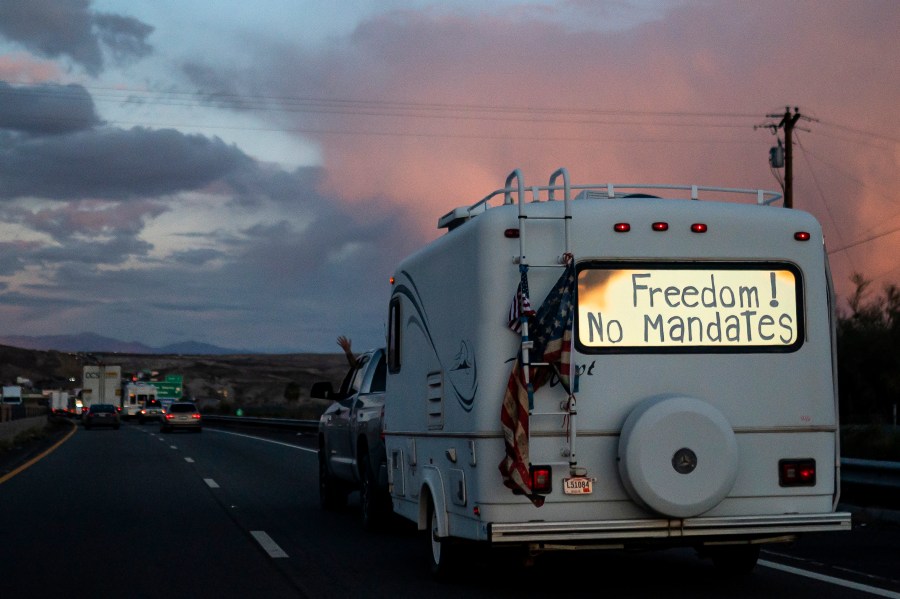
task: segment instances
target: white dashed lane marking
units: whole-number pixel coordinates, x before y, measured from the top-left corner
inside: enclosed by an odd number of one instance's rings
[[[213,479],[209,478],[204,478],[204,482],[211,488],[219,488],[219,486]]]
[[[285,558],[289,557],[274,541],[265,531],[250,531],[252,535],[267,553],[273,558]]]

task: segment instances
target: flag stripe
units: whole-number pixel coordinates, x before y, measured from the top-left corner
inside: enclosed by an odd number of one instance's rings
[[[569,259],[565,269],[534,317],[534,324],[529,326],[529,335],[534,342],[529,358],[531,362],[546,362],[555,366],[562,384],[568,392],[570,388],[572,333],[574,314],[575,273],[573,260]],[[501,422],[504,434],[506,454],[499,467],[505,485],[514,491],[523,493],[539,508],[545,499],[532,493],[530,477],[529,432],[529,410],[528,391],[525,381],[525,373],[521,351],[514,364],[508,380],[501,411]],[[528,379],[535,391],[549,381],[552,373],[547,367],[540,368],[528,366]],[[509,327],[514,329],[512,316],[514,306],[524,306],[519,297],[521,291],[527,301],[527,280],[523,268],[522,279],[511,307]],[[519,324],[521,320],[521,313],[514,323]]]

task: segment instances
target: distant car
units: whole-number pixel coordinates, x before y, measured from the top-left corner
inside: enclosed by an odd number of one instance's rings
[[[200,412],[193,402],[173,402],[160,419],[160,432],[169,432],[180,429],[189,430],[200,433],[202,429],[202,417]]]
[[[116,429],[120,429],[120,416],[116,406],[109,404],[93,404],[86,409],[82,416],[82,421],[85,429],[90,429],[99,426],[110,426]]]
[[[140,411],[138,417],[141,424],[145,423],[147,420],[152,421],[159,420],[164,413],[163,407],[161,403],[158,399],[151,399],[146,401],[144,406]]]

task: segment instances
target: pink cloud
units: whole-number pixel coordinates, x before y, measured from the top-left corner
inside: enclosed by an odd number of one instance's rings
[[[65,203],[56,208],[45,208],[32,213],[24,212],[23,221],[35,229],[48,232],[64,237],[75,235],[83,235],[91,237],[116,233],[139,233],[143,228],[146,219],[155,217],[169,210],[162,204],[151,200],[123,202],[114,202],[95,200],[85,200]]]
[[[57,64],[49,61],[37,60],[27,54],[15,53],[14,54],[0,55],[0,80],[6,81],[18,84],[36,84],[50,81],[55,82],[62,78],[62,73]]]
[[[803,121],[795,154],[795,207],[811,210],[823,223],[830,244],[852,244],[875,226],[900,227],[895,191],[900,183],[900,121],[897,114],[900,5],[888,0],[856,1],[678,3],[664,19],[613,32],[592,31],[581,23],[576,31],[558,24],[481,15],[394,13],[363,24],[347,42],[317,57],[292,56],[290,70],[297,73],[290,95],[365,100],[352,110],[299,115],[299,129],[327,131],[319,136],[329,190],[350,203],[383,196],[399,203],[433,237],[438,216],[456,206],[471,203],[501,185],[510,169],[521,166],[528,184],[543,184],[554,169],[566,165],[576,182],[649,182],[778,188],[766,161],[774,136],[754,128],[791,105],[821,122]],[[898,235],[888,236],[834,255],[835,278],[843,290],[852,269],[874,276],[897,268]],[[884,133],[881,140],[858,132]]]

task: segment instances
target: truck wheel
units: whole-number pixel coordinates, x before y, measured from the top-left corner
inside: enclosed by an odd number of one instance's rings
[[[363,457],[364,466],[361,479],[360,492],[361,515],[363,527],[367,530],[373,531],[385,526],[389,512],[387,495],[378,487],[377,477],[373,471],[367,455]]]
[[[438,537],[438,519],[433,502],[429,497],[428,513],[429,517],[429,525],[426,530],[428,555],[430,556],[430,571],[436,579],[444,581],[449,580],[457,570],[457,563],[459,559],[459,546],[450,537]]]
[[[347,492],[343,486],[329,475],[326,462],[320,449],[319,456],[319,486],[320,504],[323,510],[335,510],[346,506]]]
[[[760,545],[740,545],[736,546],[725,546],[716,548],[709,553],[714,565],[720,574],[731,577],[747,576],[752,572],[756,565],[760,554]]]

